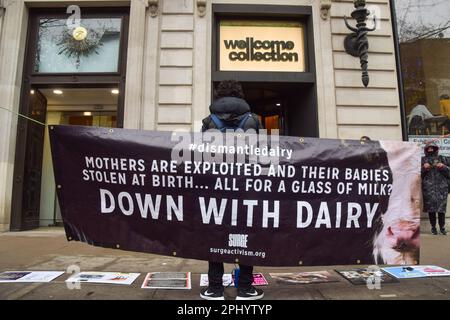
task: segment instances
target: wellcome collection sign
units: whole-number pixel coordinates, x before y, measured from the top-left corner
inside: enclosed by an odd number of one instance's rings
[[[219,47],[220,53],[220,71],[262,71],[305,72],[305,58],[304,27],[300,22],[278,21],[280,22],[268,21],[253,21],[221,20],[220,25]]]

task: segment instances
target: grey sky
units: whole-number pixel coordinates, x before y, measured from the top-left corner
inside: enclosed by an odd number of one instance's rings
[[[397,19],[399,23],[399,28],[401,28],[401,21],[405,21],[409,24],[420,26],[450,26],[450,0],[394,0],[395,2],[397,14]],[[443,33],[445,38],[450,38],[450,28]]]

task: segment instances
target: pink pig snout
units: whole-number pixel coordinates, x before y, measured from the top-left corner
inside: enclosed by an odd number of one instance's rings
[[[392,246],[392,248],[398,251],[408,251],[420,248],[419,247],[420,229],[418,223],[411,222],[407,221],[401,221],[387,228],[387,236]]]

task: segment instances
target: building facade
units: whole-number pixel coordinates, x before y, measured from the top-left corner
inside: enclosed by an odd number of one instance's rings
[[[38,123],[95,125],[150,130],[181,130],[200,131],[202,119],[208,114],[214,87],[219,81],[232,78],[242,82],[247,99],[255,112],[260,116],[266,128],[279,129],[282,134],[325,138],[358,139],[364,135],[374,139],[405,140],[405,124],[397,58],[399,54],[390,0],[371,0],[366,4],[377,19],[376,30],[369,33],[369,85],[365,88],[361,81],[360,58],[349,55],[344,48],[344,39],[350,33],[343,20],[355,10],[352,0],[179,0],[75,1],[2,0],[0,10],[0,160],[0,229],[23,230],[57,223],[59,218],[46,128]],[[19,118],[18,113],[33,119]],[[370,18],[367,25],[374,26]]]

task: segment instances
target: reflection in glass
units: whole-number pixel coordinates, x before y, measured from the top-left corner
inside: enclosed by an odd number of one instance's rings
[[[408,116],[408,131],[410,135],[442,135],[450,133],[450,101],[447,97],[450,93],[450,20],[449,16],[450,8],[450,0],[403,0],[395,1],[397,17],[398,34],[400,43],[401,69],[403,77],[406,112]]]
[[[70,73],[93,72],[117,72],[119,58],[121,23],[121,18],[100,18],[82,19],[80,26],[71,29],[67,27],[65,19],[47,19],[41,18],[39,21],[39,29],[35,68],[35,72],[42,73]]]

